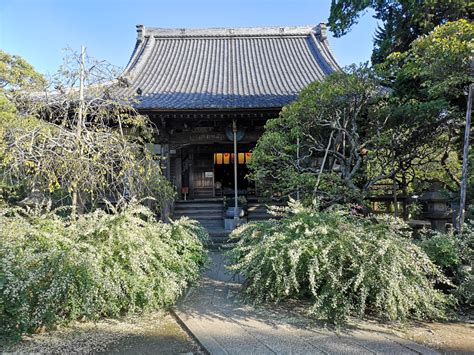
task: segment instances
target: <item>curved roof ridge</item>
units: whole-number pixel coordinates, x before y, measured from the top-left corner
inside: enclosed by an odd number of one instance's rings
[[[315,33],[311,33],[311,37],[320,51],[326,61],[333,70],[340,70],[341,68],[338,63],[332,50],[327,38],[327,29],[326,24],[322,23],[317,26]]]
[[[308,35],[315,32],[317,27],[313,25],[301,26],[282,26],[260,27],[244,27],[226,28],[222,27],[218,28],[162,28],[152,27],[148,28],[142,25],[138,25],[137,28],[139,28],[138,32],[139,38],[150,36],[167,37],[194,37],[198,36],[213,37],[244,36],[265,36],[298,35]]]
[[[125,96],[136,96],[139,102],[136,107],[143,109],[181,109],[282,107],[295,99],[300,91],[313,81],[319,81],[332,72],[340,69],[330,49],[324,24],[319,25],[275,27],[193,29],[174,29],[146,28],[141,25],[137,26],[137,42],[129,62],[121,76],[128,85],[123,90]]]

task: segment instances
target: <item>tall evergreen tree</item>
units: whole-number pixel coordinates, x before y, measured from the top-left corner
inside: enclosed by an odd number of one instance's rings
[[[329,21],[330,28],[336,37],[342,36],[349,32],[353,25],[357,23],[360,15],[365,13],[370,9],[375,11],[374,17],[381,22],[374,35],[374,48],[371,61],[375,64],[383,62],[390,53],[407,51],[411,42],[421,35],[429,33],[437,26],[447,22],[462,19],[469,19],[473,18],[474,2],[466,0],[349,0],[332,0]]]

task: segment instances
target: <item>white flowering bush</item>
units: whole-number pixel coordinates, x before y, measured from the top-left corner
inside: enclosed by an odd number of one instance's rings
[[[94,319],[104,316],[112,317],[131,312],[138,312],[164,307],[173,303],[188,285],[199,277],[201,269],[207,258],[203,244],[208,234],[197,222],[185,218],[166,224],[156,220],[149,209],[138,205],[132,205],[110,215],[101,210],[81,216],[76,220],[69,220],[50,214],[43,216],[33,216],[8,210],[0,216],[0,330],[4,334],[30,332],[75,319]]]
[[[344,323],[349,315],[360,317],[371,315],[387,320],[403,320],[407,318],[425,319],[442,318],[450,299],[432,286],[434,282],[444,277],[421,249],[411,242],[408,230],[399,220],[387,218],[375,221],[355,216],[345,210],[318,211],[317,207],[306,208],[293,201],[283,219],[257,222],[244,225],[234,231],[231,236],[237,244],[229,253],[231,264],[230,268],[243,274],[246,279],[245,290],[247,295],[256,302],[275,301],[293,298],[310,299],[312,303],[311,312],[336,324]]]

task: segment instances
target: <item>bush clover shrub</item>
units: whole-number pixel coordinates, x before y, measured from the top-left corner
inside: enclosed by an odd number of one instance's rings
[[[199,277],[201,268],[207,259],[203,244],[208,234],[197,222],[185,218],[166,224],[156,220],[150,210],[140,205],[132,205],[117,213],[108,214],[101,210],[81,216],[76,220],[63,219],[53,214],[34,216],[11,212],[0,214],[0,331],[5,334],[31,332],[76,319],[95,319],[102,316],[113,317],[127,313],[151,310],[172,304],[188,285]]]
[[[235,230],[231,236],[237,243],[229,253],[231,269],[242,273],[246,279],[245,289],[246,295],[256,302],[277,301],[293,298],[309,298],[312,302],[311,312],[336,324],[343,324],[350,315],[361,317],[370,314],[386,320],[403,320],[409,318],[423,319],[442,318],[450,298],[434,288],[432,283],[444,277],[421,249],[411,242],[409,229],[399,220],[387,218],[375,221],[353,215],[348,211],[341,210],[319,211],[317,206],[308,208],[292,201],[284,218],[246,224]]]

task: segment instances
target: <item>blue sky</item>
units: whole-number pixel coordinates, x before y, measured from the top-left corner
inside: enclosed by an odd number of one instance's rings
[[[213,27],[287,26],[314,24],[327,21],[331,0],[87,0],[0,0],[0,48],[12,54],[21,55],[39,71],[46,74],[54,72],[62,62],[63,53],[62,49],[68,47],[79,50],[82,43],[86,46],[89,55],[122,67],[126,65],[135,43],[136,37],[135,24],[142,24],[149,27],[176,27],[180,28]],[[339,63],[343,66],[353,63],[368,61],[372,50],[372,40],[377,21],[366,13],[348,35],[338,39],[329,34],[330,44]]]

